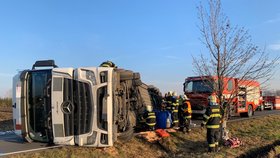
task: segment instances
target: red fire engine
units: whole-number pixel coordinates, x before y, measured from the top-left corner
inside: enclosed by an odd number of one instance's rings
[[[228,102],[230,106],[229,111],[230,116],[245,116],[249,117],[253,115],[255,111],[262,102],[260,94],[260,86],[259,82],[252,80],[241,80],[237,78],[223,78],[223,84],[224,82],[223,89],[224,89],[222,93],[225,103]],[[208,103],[207,99],[209,95],[215,95],[215,89],[218,89],[214,86],[217,85],[218,77],[216,76],[198,76],[196,77],[189,77],[185,79],[184,88],[184,92],[190,99],[192,107],[193,114],[204,114]]]

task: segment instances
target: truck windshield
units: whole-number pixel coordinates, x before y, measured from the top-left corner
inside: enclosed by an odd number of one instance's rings
[[[185,92],[194,93],[212,93],[213,91],[213,83],[211,81],[205,80],[196,80],[194,81],[188,81],[185,83],[184,90]]]
[[[51,111],[51,104],[50,106],[51,101],[50,98],[51,98],[50,94],[51,82],[51,70],[41,70],[37,71],[31,71],[28,73],[27,82],[27,113],[29,133],[31,139],[44,142],[48,142],[47,129],[47,123],[46,121],[50,111]]]

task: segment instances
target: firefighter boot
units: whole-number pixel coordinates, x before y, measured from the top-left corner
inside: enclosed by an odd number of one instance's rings
[[[217,145],[216,145],[214,150],[215,152],[219,152],[220,151],[220,147]]]

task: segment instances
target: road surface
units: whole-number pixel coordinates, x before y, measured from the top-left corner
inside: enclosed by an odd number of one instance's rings
[[[21,138],[16,135],[11,131],[6,131],[8,132],[0,132],[0,156],[5,156],[13,154],[21,153],[26,152],[32,152],[40,150],[44,150],[47,149],[61,147],[59,146],[48,146],[47,144],[43,143],[34,142],[30,143],[24,142]]]

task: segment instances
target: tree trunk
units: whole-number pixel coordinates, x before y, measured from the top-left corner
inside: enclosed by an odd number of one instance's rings
[[[223,141],[225,141],[229,139],[229,130],[227,128],[227,119],[225,118],[222,119],[221,128],[221,137]]]

